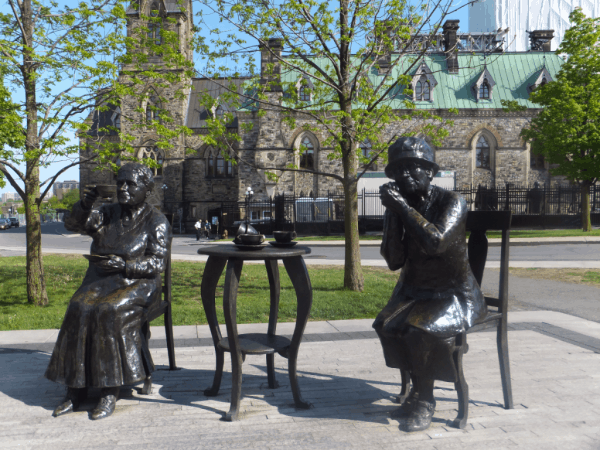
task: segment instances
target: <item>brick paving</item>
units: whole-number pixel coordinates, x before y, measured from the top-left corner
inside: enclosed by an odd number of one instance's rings
[[[164,449],[373,449],[388,448],[449,450],[454,449],[600,449],[600,356],[596,347],[600,333],[600,324],[554,312],[511,312],[509,343],[515,410],[504,410],[496,350],[495,333],[485,332],[469,335],[470,350],[463,360],[470,391],[469,421],[466,430],[453,429],[448,423],[456,416],[457,400],[452,383],[437,383],[435,393],[438,404],[432,427],[425,432],[405,433],[388,414],[397,406],[391,401],[399,389],[400,373],[385,366],[379,342],[372,336],[368,321],[350,321],[309,323],[306,337],[322,335],[323,339],[308,339],[301,345],[298,363],[300,385],[304,399],[315,405],[311,410],[295,410],[287,376],[287,361],[278,355],[275,359],[279,389],[268,389],[265,356],[248,356],[244,365],[242,410],[244,419],[234,424],[220,420],[229,406],[231,380],[228,354],[220,395],[214,398],[204,397],[203,390],[211,385],[215,362],[213,347],[205,343],[206,327],[189,327],[175,330],[180,344],[176,349],[178,371],[166,371],[168,360],[159,329],[154,330],[152,354],[157,368],[152,395],[142,396],[136,386],[123,389],[114,415],[102,421],[89,421],[89,414],[95,403],[93,399],[83,404],[82,411],[54,419],[50,413],[63,397],[64,388],[42,377],[49,359],[48,345],[53,339],[52,330],[19,335],[0,331],[0,449],[69,449],[73,448]],[[281,334],[288,334],[290,324],[280,324]]]

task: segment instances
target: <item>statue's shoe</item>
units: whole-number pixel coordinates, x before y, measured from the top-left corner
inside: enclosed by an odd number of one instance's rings
[[[110,416],[115,410],[118,392],[118,387],[116,392],[112,388],[109,393],[105,393],[103,389],[102,396],[99,401],[97,405],[92,412],[91,419],[96,420],[102,419]]]
[[[79,406],[79,402],[83,396],[84,389],[69,388],[67,388],[67,393],[62,403],[54,410],[52,416],[56,417],[75,411]]]
[[[435,409],[435,402],[430,402],[419,400],[418,399],[412,412],[410,413],[406,422],[405,430],[408,432],[422,431],[426,429],[431,425],[432,419]]]
[[[418,400],[418,394],[414,388],[412,388],[409,394],[405,400],[401,405],[401,406],[391,412],[391,417],[396,419],[403,418],[407,417],[413,410]]]

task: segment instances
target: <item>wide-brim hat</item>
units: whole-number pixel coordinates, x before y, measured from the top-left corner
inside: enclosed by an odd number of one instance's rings
[[[419,138],[409,137],[401,137],[388,148],[388,163],[385,169],[385,173],[388,178],[393,178],[392,173],[392,169],[406,162],[414,161],[424,165],[426,167],[433,169],[435,175],[440,167],[436,164],[433,150],[425,140]]]

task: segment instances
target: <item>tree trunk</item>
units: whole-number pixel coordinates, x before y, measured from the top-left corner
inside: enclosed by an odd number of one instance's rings
[[[588,181],[583,181],[581,184],[581,198],[582,206],[581,210],[582,218],[582,228],[584,232],[588,232],[592,230],[591,222],[590,205],[590,189],[591,183]]]
[[[30,163],[32,167],[26,182],[26,196],[24,200],[26,219],[26,234],[27,246],[26,261],[27,277],[27,290],[28,302],[40,306],[48,304],[48,298],[45,283],[41,243],[41,234],[40,211],[39,204],[37,200],[40,196],[39,179],[39,167],[36,160],[28,163],[28,173]]]
[[[364,287],[364,278],[362,270],[359,240],[358,217],[358,201],[357,181],[356,177],[357,171],[357,159],[356,152],[352,151],[345,153],[343,159],[344,181],[344,199],[345,207],[344,212],[345,234],[345,260],[344,287],[354,291],[363,291]]]
[[[39,211],[41,203],[40,195],[39,164],[39,142],[37,122],[36,75],[35,59],[32,54],[33,32],[34,27],[31,0],[23,0],[22,7],[22,20],[24,32],[22,46],[23,64],[22,68],[25,91],[25,101],[27,117],[26,143],[25,147],[27,154],[31,155],[27,162],[25,180],[25,193],[24,204],[26,212],[27,266],[27,288],[28,302],[38,305],[46,305],[48,301],[44,278],[41,244],[41,229]]]

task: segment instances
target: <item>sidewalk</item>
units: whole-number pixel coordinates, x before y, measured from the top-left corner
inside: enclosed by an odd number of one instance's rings
[[[398,421],[390,419],[389,414],[396,406],[391,400],[399,389],[399,372],[385,366],[379,342],[371,327],[372,320],[313,322],[308,324],[298,359],[299,383],[304,399],[313,403],[314,409],[303,411],[294,409],[284,357],[275,356],[279,388],[271,391],[267,386],[265,357],[248,356],[244,368],[242,409],[246,417],[238,422],[230,423],[219,420],[229,407],[231,360],[226,356],[224,377],[219,397],[207,399],[202,391],[211,385],[215,362],[214,351],[207,326],[175,327],[177,371],[164,370],[168,362],[163,329],[153,327],[151,343],[153,357],[158,369],[154,374],[154,387],[151,396],[141,396],[136,389],[124,389],[113,417],[97,422],[90,421],[88,415],[95,402],[85,402],[82,411],[54,419],[50,413],[63,397],[63,388],[42,378],[56,335],[56,330],[0,332],[0,448],[48,449],[93,448],[139,449],[144,448],[261,449],[378,449],[387,448],[426,449],[598,449],[600,441],[600,324],[560,313],[543,311],[510,312],[509,348],[515,410],[502,409],[502,393],[496,351],[495,332],[483,332],[469,335],[469,351],[463,362],[470,391],[469,420],[466,430],[451,429],[447,424],[456,414],[456,394],[451,384],[438,382],[435,392],[438,405],[432,426],[428,431],[408,434],[398,430]],[[266,329],[266,324],[239,325],[240,333]],[[277,333],[285,335],[292,333],[293,324],[279,324]]]

